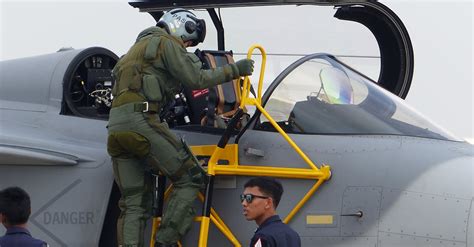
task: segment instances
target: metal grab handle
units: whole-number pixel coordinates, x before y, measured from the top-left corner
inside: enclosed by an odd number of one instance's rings
[[[259,80],[257,98],[255,99],[260,105],[261,103],[262,94],[263,86],[263,82],[265,69],[266,61],[266,53],[262,46],[258,45],[254,45],[249,48],[247,55],[247,59],[251,59],[253,52],[255,49],[259,49],[261,53],[262,57],[262,64],[261,64]],[[241,95],[242,99],[240,104],[240,108],[243,109],[245,105],[249,98],[250,90],[250,84],[251,84],[248,76],[245,76]]]
[[[359,217],[359,218],[363,217],[363,213],[362,211],[358,211],[358,212],[351,214],[342,214],[339,216],[350,216]]]

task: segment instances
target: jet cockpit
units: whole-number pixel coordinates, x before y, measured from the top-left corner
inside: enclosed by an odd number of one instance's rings
[[[326,54],[313,54],[304,57],[292,64],[276,78],[263,97],[265,108],[287,133],[303,134],[354,135],[396,135],[421,137],[446,140],[458,140],[458,139],[425,119],[398,97],[381,88],[377,83],[343,63],[333,56]],[[274,129],[262,115],[255,125],[254,129],[267,130]]]

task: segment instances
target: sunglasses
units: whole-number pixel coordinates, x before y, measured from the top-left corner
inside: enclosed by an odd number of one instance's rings
[[[254,198],[259,198],[266,199],[270,197],[266,196],[261,196],[250,194],[241,194],[240,196],[241,204],[244,200],[248,203],[251,203],[252,202]]]

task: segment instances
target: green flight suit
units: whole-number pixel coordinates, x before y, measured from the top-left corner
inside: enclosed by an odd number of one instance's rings
[[[204,183],[204,174],[187,147],[169,129],[167,123],[160,123],[159,114],[162,107],[179,91],[182,86],[194,89],[208,88],[239,77],[238,67],[233,64],[210,70],[203,70],[201,62],[196,55],[187,52],[182,41],[171,36],[164,30],[158,27],[151,27],[141,32],[136,41],[125,56],[120,59],[113,71],[116,81],[113,90],[114,98],[108,124],[108,152],[112,158],[115,179],[122,194],[119,204],[121,211],[117,225],[119,246],[143,246],[143,233],[146,221],[151,217],[152,197],[152,181],[146,170],[160,171],[174,183],[174,189],[170,197],[155,241],[165,244],[175,243],[190,229],[195,212],[192,205]]]

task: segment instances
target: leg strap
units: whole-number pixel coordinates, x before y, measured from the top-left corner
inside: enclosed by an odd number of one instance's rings
[[[174,181],[178,179],[182,176],[186,174],[188,174],[191,178],[193,183],[198,184],[207,184],[208,179],[207,178],[207,174],[205,170],[199,165],[199,161],[197,159],[193,154],[188,146],[183,139],[181,139],[182,145],[188,155],[188,159],[184,162],[180,169],[174,174],[170,175],[170,179]]]

